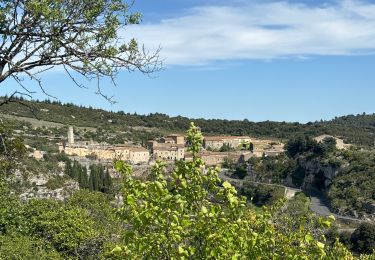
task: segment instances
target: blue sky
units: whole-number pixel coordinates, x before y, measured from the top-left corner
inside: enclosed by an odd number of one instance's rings
[[[151,50],[161,45],[161,56],[165,61],[165,69],[149,77],[136,73],[123,72],[119,75],[117,88],[103,81],[104,91],[109,95],[113,95],[118,104],[112,105],[96,94],[93,84],[89,90],[78,89],[58,70],[44,75],[44,83],[48,92],[64,101],[116,111],[120,110],[145,114],[156,112],[200,118],[248,119],[252,121],[272,120],[305,122],[332,118],[340,115],[375,112],[375,15],[375,2],[351,0],[337,1],[319,1],[225,0],[154,0],[144,1],[138,0],[133,8],[144,14],[143,24],[131,28],[120,34],[125,38],[135,37]],[[10,92],[15,88],[15,84],[9,81],[1,93]],[[45,97],[40,93],[34,96],[41,99]]]

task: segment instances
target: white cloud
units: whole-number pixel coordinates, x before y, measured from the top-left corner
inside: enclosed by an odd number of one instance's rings
[[[285,2],[269,2],[253,1],[233,6],[206,6],[193,8],[183,15],[170,19],[166,19],[154,24],[145,24],[128,28],[125,35],[134,36],[148,48],[162,47],[162,57],[166,59],[166,65],[200,65],[220,61],[244,59],[269,59],[318,55],[355,55],[369,53],[375,50],[375,5],[357,0],[344,0],[332,5],[314,6]]]

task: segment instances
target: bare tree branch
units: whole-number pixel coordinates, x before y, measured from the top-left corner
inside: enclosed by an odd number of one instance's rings
[[[159,57],[160,48],[153,52],[146,51],[145,46],[139,47],[135,40],[125,41],[121,39],[120,30],[128,25],[139,23],[140,17],[139,13],[130,13],[129,9],[133,2],[126,3],[115,0],[94,1],[90,0],[63,0],[59,1],[49,0],[42,1],[36,0],[18,0],[14,1],[0,0],[1,7],[0,12],[0,84],[9,78],[14,79],[27,93],[31,93],[25,85],[20,82],[23,75],[36,82],[43,93],[50,97],[54,97],[46,92],[42,83],[42,77],[36,76],[55,67],[62,66],[68,78],[72,80],[75,86],[87,89],[86,85],[78,82],[78,74],[89,80],[97,79],[97,94],[102,96],[112,103],[112,98],[103,93],[100,86],[102,79],[109,78],[112,84],[116,86],[116,77],[121,70],[138,71],[149,76],[162,68],[162,62]]]

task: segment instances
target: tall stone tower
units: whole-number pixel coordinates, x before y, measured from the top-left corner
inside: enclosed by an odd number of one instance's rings
[[[68,144],[70,145],[74,144],[74,136],[73,127],[71,126],[69,126],[68,133]]]

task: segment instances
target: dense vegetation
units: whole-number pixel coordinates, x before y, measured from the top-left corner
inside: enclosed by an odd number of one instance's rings
[[[17,103],[11,103],[2,107],[2,113],[31,117],[36,116],[41,119],[54,122],[85,127],[98,127],[107,131],[119,131],[123,133],[122,139],[129,139],[135,136],[139,143],[150,138],[160,136],[166,132],[182,132],[189,127],[189,123],[191,119],[181,116],[173,117],[163,114],[157,113],[146,115],[141,115],[126,113],[122,111],[116,112],[110,112],[99,109],[81,107],[70,104],[63,104],[54,101],[32,102],[23,100],[22,102],[26,105],[33,108],[33,110]],[[201,127],[202,132],[206,134],[248,135],[256,137],[260,137],[275,138],[285,140],[300,135],[316,136],[322,134],[328,134],[336,136],[342,136],[346,142],[371,147],[374,145],[375,132],[375,115],[353,115],[342,117],[329,121],[324,121],[310,122],[306,124],[268,121],[256,123],[248,120],[238,121],[240,120],[198,119],[193,120]],[[135,126],[138,131],[133,131]],[[107,137],[107,141],[111,139]]]
[[[375,212],[375,151],[362,151],[351,150],[339,153],[336,156],[342,166],[338,176],[336,176],[328,191],[328,196],[331,202],[332,207],[336,212],[347,213],[362,212],[372,214]]]
[[[334,140],[328,138],[319,143],[307,136],[298,136],[289,140],[286,145],[286,153],[275,157],[250,158],[248,162],[251,166],[252,170],[252,174],[248,176],[248,173],[242,174],[242,178],[246,177],[259,182],[270,182],[278,184],[291,185],[304,188],[307,192],[312,189],[320,192],[327,197],[330,204],[331,209],[338,214],[359,217],[374,214],[375,210],[375,195],[374,191],[375,183],[375,151],[361,149],[354,147],[347,150],[336,150]],[[330,174],[325,175],[324,170]]]
[[[73,257],[84,258],[96,257],[113,258],[196,258],[259,257],[264,259],[291,256],[310,258],[329,257],[339,259],[352,257],[343,247],[335,242],[336,237],[354,251],[361,246],[357,253],[369,253],[374,246],[365,247],[372,238],[371,228],[358,229],[353,235],[336,234],[326,241],[322,227],[330,226],[328,221],[312,215],[308,209],[309,199],[300,194],[282,206],[278,203],[283,191],[272,186],[246,183],[238,194],[229,183],[221,183],[214,169],[202,172],[202,161],[196,156],[192,162],[178,162],[172,176],[165,172],[163,164],[157,162],[152,173],[146,180],[132,179],[129,165],[118,161],[116,168],[123,176],[123,207],[113,201],[113,185],[108,173],[101,165],[92,166],[90,177],[86,168],[62,155],[54,155],[56,147],[43,136],[65,134],[66,128],[45,128],[33,129],[29,124],[22,124],[15,121],[12,125],[17,129],[24,129],[39,136],[35,138],[26,138],[26,142],[48,152],[45,156],[45,161],[25,160],[21,158],[26,151],[21,136],[14,138],[9,130],[2,128],[1,137],[4,141],[0,157],[2,177],[11,175],[14,167],[23,160],[29,170],[55,171],[56,163],[62,161],[66,163],[66,176],[48,179],[47,186],[52,189],[63,186],[67,177],[76,180],[81,189],[65,202],[57,202],[49,199],[20,202],[9,190],[9,185],[2,181],[1,209],[3,213],[0,219],[0,257],[7,255],[24,258],[35,256],[40,259],[53,259]],[[374,200],[373,190],[374,152],[353,148],[344,152],[334,149],[334,140],[328,138],[319,144],[308,136],[295,134],[286,145],[287,153],[274,157],[251,158],[247,164],[237,164],[226,162],[237,178],[247,177],[247,167],[251,164],[254,180],[285,184],[289,178],[298,187],[304,182],[305,172],[300,161],[313,161],[326,166],[339,167],[339,172],[326,191],[334,210],[345,214],[354,210],[360,213],[370,211]],[[109,127],[104,127],[106,119],[98,122],[98,137],[106,139],[109,133],[124,130],[121,124],[111,123]],[[193,127],[188,134],[193,151],[199,147],[202,137],[197,128]],[[169,128],[168,124],[161,124],[157,130],[144,129],[144,133],[160,133],[180,129],[175,126]],[[137,120],[142,117],[144,125],[152,116],[141,116],[118,113],[107,113],[118,117]],[[51,106],[53,111],[58,105],[46,103],[34,103],[42,107],[46,105]],[[91,135],[95,132],[78,130],[79,135]],[[268,205],[268,209],[257,210],[254,206]],[[232,130],[219,130],[214,133],[227,134]],[[130,120],[127,129],[132,129],[134,122]],[[351,123],[339,123],[351,128]],[[25,247],[19,248],[18,243],[23,243]],[[238,195],[246,196],[248,201]],[[72,106],[75,111],[80,109]],[[293,241],[293,246],[288,245]]]
[[[282,187],[274,185],[270,185],[254,183],[250,182],[245,182],[241,188],[239,192],[242,196],[246,196],[254,205],[259,206],[268,205],[272,205],[279,201],[279,200],[284,198],[284,195],[285,189]]]
[[[65,174],[69,176],[77,181],[81,189],[88,189],[91,191],[99,191],[108,194],[112,192],[113,185],[111,176],[110,175],[108,169],[104,169],[104,166],[100,164],[94,164],[90,166],[90,175],[88,172],[87,167],[83,166],[74,160],[73,162],[68,158],[65,163]]]
[[[312,216],[309,212],[304,210],[306,203],[304,197],[296,198],[297,203],[283,207],[277,203],[274,207],[257,211],[250,207],[244,197],[239,197],[235,189],[227,182],[221,183],[216,169],[203,170],[203,161],[197,156],[201,147],[202,135],[196,127],[192,126],[188,133],[188,137],[193,158],[191,162],[178,162],[172,174],[166,173],[163,163],[159,162],[153,167],[152,173],[145,181],[132,178],[130,166],[121,161],[116,163],[115,167],[123,176],[123,187],[121,192],[124,199],[122,205],[110,202],[110,198],[103,193],[91,192],[86,189],[80,190],[64,202],[58,202],[52,199],[38,199],[22,202],[8,189],[3,175],[0,188],[0,257],[5,258],[26,258],[49,259],[70,258],[89,259],[96,258],[119,259],[163,259],[180,258],[205,259],[209,258],[224,259],[232,258],[261,259],[283,258],[314,259],[328,258],[333,259],[353,259],[352,255],[339,243],[328,244],[324,236],[324,228],[332,225],[330,220]],[[300,210],[301,215],[290,215],[297,212],[296,207]]]
[[[159,259],[182,258],[204,259],[211,258],[218,259],[238,258],[251,259],[294,258],[306,259],[325,258],[353,258],[340,244],[336,243],[331,247],[324,245],[324,236],[319,232],[311,233],[309,229],[301,228],[295,229],[285,221],[279,222],[277,217],[267,210],[261,213],[257,213],[247,207],[245,197],[237,197],[235,188],[227,182],[221,183],[216,169],[210,169],[204,172],[202,160],[197,155],[201,148],[202,135],[193,124],[188,133],[188,139],[191,144],[190,150],[193,155],[193,162],[179,162],[170,177],[166,175],[164,165],[159,162],[153,167],[153,174],[148,181],[144,182],[131,178],[131,167],[122,162],[117,162],[116,167],[124,176],[123,186],[124,205],[120,211],[122,217],[131,228],[125,231],[123,238],[123,244],[117,245],[111,253],[117,257],[138,259],[143,258]],[[316,219],[319,226],[330,226],[330,220]],[[281,212],[279,217],[294,221]],[[303,220],[297,226],[303,226]]]
[[[101,193],[91,193],[84,190],[77,192],[65,203],[58,202],[51,199],[46,199],[32,200],[26,203],[20,203],[18,199],[10,194],[3,182],[1,183],[0,198],[1,211],[0,224],[0,245],[0,257],[6,259],[56,259],[72,257],[78,257],[86,259],[92,257],[97,257],[103,249],[103,242],[109,241],[110,237],[116,234],[116,231],[119,226],[113,211],[106,196]]]
[[[375,248],[375,225],[370,223],[362,223],[354,232],[351,236],[350,240],[353,250],[354,250],[359,253],[371,254]]]

